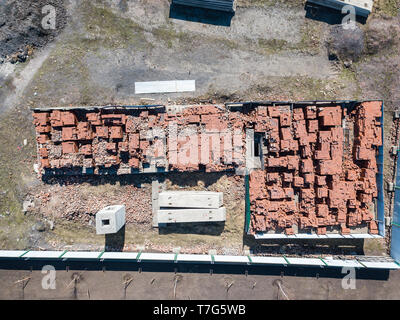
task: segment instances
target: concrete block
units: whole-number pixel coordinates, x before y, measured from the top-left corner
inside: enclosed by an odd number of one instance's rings
[[[98,212],[97,211],[96,218],[96,234],[108,234],[117,233],[125,224],[125,205],[115,205],[109,206],[104,208]]]
[[[159,188],[160,188],[158,180],[154,180],[153,182],[152,180],[152,226],[154,227],[158,227],[157,214],[158,209],[159,211],[159,202],[158,204],[159,198]]]
[[[226,208],[222,207],[218,209],[166,209],[158,210],[158,223],[170,223],[207,222],[217,222],[226,220]]]
[[[162,208],[211,208],[215,209],[220,208],[223,204],[223,192],[193,191],[167,191],[159,194],[158,206]]]

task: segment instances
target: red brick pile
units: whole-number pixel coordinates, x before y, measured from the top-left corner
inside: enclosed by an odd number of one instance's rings
[[[179,112],[134,111],[118,109],[90,111],[81,109],[68,111],[53,110],[49,112],[35,111],[34,116],[41,167],[49,169],[78,167],[93,168],[96,174],[101,167],[141,170],[155,159],[155,166],[166,171],[192,171],[203,170],[213,172],[244,167],[245,154],[245,129],[254,129],[255,134],[262,137],[261,157],[263,168],[252,171],[250,175],[251,232],[284,232],[289,235],[297,232],[311,229],[322,235],[338,226],[342,234],[349,234],[351,227],[368,225],[370,233],[377,234],[377,225],[373,218],[373,201],[377,196],[376,174],[377,170],[376,156],[377,147],[381,145],[381,101],[361,103],[351,110],[337,106],[293,106],[260,106],[248,112],[230,112],[218,106],[196,106],[184,108]],[[214,138],[216,142],[217,150],[212,147]]]
[[[239,114],[233,113],[229,115],[222,109],[215,106],[196,106],[185,108],[182,112],[170,113],[159,113],[144,111],[134,113],[129,111],[104,111],[91,112],[83,110],[62,111],[56,110],[49,112],[35,111],[33,115],[36,128],[41,167],[49,169],[79,167],[92,168],[96,170],[100,167],[108,168],[112,167],[134,169],[142,168],[150,163],[151,159],[155,159],[156,168],[163,168],[169,171],[198,171],[202,165],[206,172],[213,172],[233,169],[242,163],[245,135],[243,131],[243,123]],[[234,142],[243,146],[230,151],[234,153],[227,160],[223,151],[231,149]],[[228,140],[223,137],[224,130],[238,130],[238,135],[231,134]],[[220,147],[216,151],[211,145],[217,139],[216,145]],[[188,146],[193,148],[197,151],[188,150]],[[232,139],[240,140],[239,144]]]
[[[341,234],[350,234],[350,227],[368,225],[370,234],[378,234],[377,224],[374,220],[373,207],[373,199],[377,197],[376,174],[378,170],[376,161],[377,147],[382,145],[381,118],[381,102],[365,102],[358,106],[347,115],[347,109],[343,109],[339,106],[325,107],[308,106],[304,108],[295,108],[291,116],[289,107],[259,107],[256,114],[255,131],[265,134],[267,150],[264,155],[264,169],[253,170],[250,175],[251,232],[283,231],[288,235],[295,234],[294,227],[300,231],[315,230],[318,235],[326,234],[328,227],[339,226]],[[345,139],[343,130],[354,137]]]

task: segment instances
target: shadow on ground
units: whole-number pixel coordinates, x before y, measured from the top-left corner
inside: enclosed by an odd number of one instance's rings
[[[195,222],[196,223],[172,224],[168,224],[165,226],[159,228],[159,235],[174,234],[186,234],[191,235],[189,234],[210,235],[217,236],[221,234],[224,230],[225,224],[224,222],[211,222],[213,223],[203,222],[199,223]]]
[[[57,270],[81,270],[126,271],[151,272],[199,273],[224,274],[268,275],[304,277],[331,278],[343,278],[342,268],[326,267],[309,267],[270,265],[266,266],[242,265],[210,264],[206,263],[202,264],[189,263],[157,262],[106,261],[52,261],[51,259],[25,260],[23,258],[20,260],[0,260],[0,269],[13,270],[42,270],[44,265],[52,265]],[[357,269],[356,272],[357,279],[389,280],[389,270],[371,269]]]
[[[314,20],[324,22],[328,24],[333,25],[341,24],[343,20],[348,13],[342,14],[341,11],[313,4],[306,2],[304,9],[305,9],[306,13],[305,17]],[[368,18],[356,15],[356,20],[358,23],[365,24],[367,19]]]
[[[254,237],[245,234],[243,238],[244,244],[250,247],[250,250],[255,254],[261,254],[265,253],[272,254],[281,254],[324,255],[328,255],[332,254],[337,255],[364,255],[364,239],[337,239],[321,240],[315,241],[315,239],[287,239],[255,240]]]
[[[214,25],[225,26],[229,27],[231,25],[231,21],[235,13],[226,12],[194,7],[171,4],[169,14],[169,18],[188,21]]]
[[[113,234],[106,234],[105,237],[105,251],[117,251],[122,252],[125,244],[125,224],[117,233]]]
[[[64,174],[52,175],[43,175],[42,178],[43,183],[51,185],[64,185],[88,183],[91,185],[96,186],[106,184],[117,185],[115,184],[126,185],[134,185],[135,187],[139,187],[144,183],[150,183],[154,180],[157,180],[161,183],[168,179],[174,184],[180,184],[186,187],[193,187],[197,185],[197,181],[200,180],[204,181],[205,187],[207,187],[215,183],[224,175],[235,175],[231,172],[214,172],[205,174],[205,171],[187,172],[167,172],[151,173],[129,174],[124,174],[118,175],[114,172],[110,171],[106,174],[98,174],[100,175],[90,174],[84,175],[80,174],[76,174],[67,170],[59,169]]]

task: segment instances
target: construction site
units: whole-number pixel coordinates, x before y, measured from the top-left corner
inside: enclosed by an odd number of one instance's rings
[[[289,235],[306,232],[308,228],[318,235],[325,235],[327,230],[345,235],[350,234],[350,228],[359,233],[379,234],[376,220],[378,199],[377,175],[378,171],[377,158],[382,145],[382,102],[372,101],[345,107],[320,104],[316,105],[260,105],[250,109],[242,106],[239,111],[225,109],[221,106],[192,106],[178,108],[170,107],[170,111],[153,109],[142,111],[145,107],[119,109],[114,108],[91,110],[80,109],[67,111],[55,110],[48,112],[36,110],[33,115],[37,136],[40,169],[43,175],[84,174],[132,174],[166,172],[221,172],[234,170],[240,174],[249,171],[249,198],[251,215],[250,234],[272,231]],[[253,159],[254,168],[245,165]],[[138,205],[133,202],[125,205],[132,208]]]
[[[134,270],[140,272],[155,265],[175,273],[180,268],[196,273],[197,268],[210,269],[210,275],[219,268],[242,268],[247,277],[249,270],[259,276],[284,275],[311,277],[348,267],[355,268],[363,280],[372,277],[367,272],[385,274],[385,280],[400,267],[399,243],[397,232],[399,184],[397,172],[400,114],[398,106],[398,58],[393,54],[400,46],[400,39],[394,35],[400,28],[399,15],[384,1],[370,2],[363,8],[356,5],[357,28],[344,34],[322,15],[334,16],[337,3],[327,9],[317,1],[306,2],[206,1],[200,5],[195,1],[122,1],[118,4],[99,0],[92,3],[69,1],[51,4],[67,13],[58,31],[50,34],[49,43],[36,43],[35,54],[28,50],[13,56],[13,42],[5,41],[8,52],[0,66],[0,96],[5,98],[0,113],[1,162],[5,164],[0,173],[0,269],[13,269],[19,262],[22,270],[39,270],[43,262],[65,268],[98,270],[135,263]],[[249,19],[262,21],[252,26],[246,23]],[[296,296],[293,281],[290,295]],[[383,71],[375,71],[374,66],[379,64]],[[386,35],[389,24],[394,31]],[[288,23],[280,27],[281,18]],[[279,285],[278,291],[288,297]],[[216,11],[215,17],[208,10]]]

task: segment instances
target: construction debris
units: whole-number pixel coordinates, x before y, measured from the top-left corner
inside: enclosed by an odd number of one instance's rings
[[[327,107],[310,106],[294,109],[291,116],[288,108],[274,107],[259,109],[264,121],[259,116],[255,131],[265,135],[265,143],[267,149],[264,155],[264,169],[253,170],[250,175],[251,233],[274,231],[294,235],[297,229],[305,232],[314,230],[318,235],[326,234],[328,229],[338,226],[342,234],[350,234],[350,227],[369,225],[369,233],[378,234],[377,224],[374,220],[374,200],[378,195],[376,176],[378,171],[376,159],[378,147],[382,145],[381,110],[381,102],[365,102],[351,110],[343,109],[339,106]],[[349,139],[350,134],[355,139]]]
[[[244,169],[246,165],[246,130],[252,130],[257,151],[254,156],[259,157],[261,166],[250,173],[250,192],[251,216],[250,233],[263,232],[285,232],[288,236],[300,232],[314,231],[321,236],[338,228],[342,234],[349,234],[354,227],[367,226],[371,234],[378,234],[374,211],[374,202],[378,195],[376,176],[378,169],[376,160],[378,149],[382,144],[381,101],[369,101],[345,107],[333,104],[301,105],[260,105],[249,110],[229,111],[216,105],[206,105],[175,108],[170,111],[114,109],[34,111],[34,123],[36,127],[39,157],[43,173],[63,173],[69,171],[78,175],[89,171],[94,174],[109,173],[138,173],[142,172],[193,171],[217,172]]]

